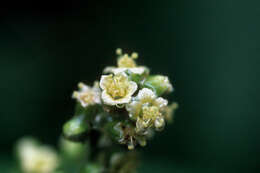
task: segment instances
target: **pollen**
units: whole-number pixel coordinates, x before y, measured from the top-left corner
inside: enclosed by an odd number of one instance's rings
[[[144,108],[143,106],[142,112],[143,110],[142,119],[146,122],[150,120],[153,121],[155,120],[157,116],[161,115],[161,113],[159,111],[158,107],[154,106],[149,106],[151,107],[146,106]]]

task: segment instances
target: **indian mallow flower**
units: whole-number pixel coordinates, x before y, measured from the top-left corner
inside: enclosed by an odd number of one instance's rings
[[[130,103],[126,105],[126,108],[129,113],[129,117],[133,120],[136,120],[136,131],[139,132],[145,132],[148,128],[153,127],[157,130],[159,130],[163,128],[165,123],[164,120],[163,112],[166,107],[167,107],[168,101],[164,99],[161,97],[157,97],[155,93],[150,89],[146,88],[142,88],[144,89],[141,89],[136,97],[134,97]]]
[[[100,90],[98,84],[98,82],[94,82],[94,86],[92,87],[89,86],[84,84],[85,83],[80,82],[78,85],[79,89],[79,91],[74,91],[72,97],[76,99],[80,102],[83,107],[85,107],[89,105],[101,104],[100,94]]]
[[[104,73],[111,73],[115,74],[123,72],[125,72],[129,71],[131,73],[137,74],[141,75],[145,73],[148,73],[148,68],[143,66],[137,66],[135,59],[139,58],[138,57],[138,53],[134,52],[133,52],[130,57],[128,54],[124,54],[122,53],[122,49],[118,48],[116,51],[116,53],[119,57],[117,61],[117,67],[108,67],[104,69]]]
[[[130,102],[133,94],[134,94],[137,89],[137,84],[134,82],[129,80],[128,76],[124,73],[120,73],[113,75],[114,74],[106,75],[102,75],[101,78],[100,83],[100,87],[102,90],[102,92],[101,97],[104,103],[108,105],[120,105],[125,104]]]
[[[22,170],[25,173],[53,173],[58,166],[59,162],[58,156],[55,150],[48,146],[38,144],[37,142],[32,139],[28,138],[24,139],[22,139],[18,144],[17,149],[18,155],[20,162]]]

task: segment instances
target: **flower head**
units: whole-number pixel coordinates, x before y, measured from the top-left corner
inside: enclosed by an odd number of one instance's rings
[[[133,98],[133,100],[131,103],[127,104],[126,109],[128,110],[130,118],[136,120],[136,131],[139,132],[143,132],[149,128],[150,127],[154,127],[158,130],[159,130],[164,126],[164,122],[163,111],[169,102],[161,97],[156,97],[155,93],[151,90],[147,88],[142,88],[144,89],[140,90],[137,96]]]
[[[48,146],[41,145],[37,144],[37,142],[31,139],[22,139],[18,144],[18,156],[20,160],[21,164],[21,167],[24,173],[51,173],[57,168],[58,164],[58,156],[56,152],[51,148]]]
[[[80,90],[78,91],[74,91],[72,97],[76,99],[80,102],[83,107],[85,107],[89,105],[99,104],[101,103],[100,96],[100,90],[98,86],[98,82],[95,82],[93,87],[92,88],[88,86],[83,83],[79,83],[78,86]]]
[[[137,89],[137,84],[134,82],[129,80],[127,75],[124,73],[117,73],[119,74],[111,75],[113,74],[107,75],[102,75],[100,82],[100,87],[103,91],[102,92],[101,97],[105,104],[110,105],[118,105],[128,103],[130,102],[132,96]]]
[[[135,52],[132,53],[130,57],[128,54],[122,54],[122,49],[118,49],[117,48],[116,53],[119,57],[117,61],[117,67],[108,67],[104,69],[104,73],[110,73],[117,74],[123,72],[130,71],[131,73],[138,74],[140,75],[145,73],[149,71],[146,67],[142,66],[137,66],[136,62],[134,60],[138,58],[138,54]]]
[[[118,142],[121,144],[125,144],[127,145],[129,150],[130,150],[134,149],[137,144],[142,145],[140,146],[145,146],[146,144],[146,135],[145,137],[142,133],[141,135],[136,132],[135,127],[130,124],[119,122],[114,125],[116,126],[113,126],[113,130],[116,130],[119,135],[118,138]]]

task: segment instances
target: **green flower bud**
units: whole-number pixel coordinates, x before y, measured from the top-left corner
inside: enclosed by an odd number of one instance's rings
[[[171,92],[173,89],[171,83],[169,81],[168,77],[160,75],[152,75],[154,76],[150,76],[144,81],[143,86],[144,87],[151,89],[158,95],[156,96],[159,96],[166,92]]]
[[[65,137],[71,140],[75,140],[76,141],[81,140],[85,135],[86,137],[87,132],[90,130],[90,126],[89,125],[86,121],[86,115],[79,115],[81,116],[76,116],[74,117],[70,120],[65,123],[63,127],[63,133]]]
[[[115,121],[107,123],[105,127],[105,131],[112,139],[113,140],[118,142],[119,140],[123,138],[123,131],[121,127],[122,127],[122,123],[120,122],[116,122]]]
[[[68,158],[75,159],[79,158],[83,158],[86,154],[88,147],[87,143],[75,142],[68,140],[64,138],[62,138],[60,142],[60,145],[61,151],[64,156]]]

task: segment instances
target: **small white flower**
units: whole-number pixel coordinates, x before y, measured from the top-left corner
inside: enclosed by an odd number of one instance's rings
[[[154,105],[152,106],[157,106],[160,110],[167,106],[168,102],[167,100],[160,97],[157,98],[155,94],[152,90],[147,88],[142,88],[144,89],[141,89],[136,97],[134,97],[132,102],[126,105],[126,108],[129,112],[129,116],[134,119],[138,119],[137,118],[141,113],[143,105],[144,106],[149,106]]]
[[[130,103],[126,105],[126,108],[129,113],[130,118],[134,120],[136,120],[136,128],[137,132],[142,132],[148,128],[153,126],[154,127],[158,130],[162,128],[164,125],[164,119],[162,114],[164,109],[167,107],[168,101],[164,99],[161,97],[156,97],[155,93],[151,90],[147,88],[143,88],[143,89],[139,91],[138,95],[132,99]]]
[[[117,63],[117,67],[106,67],[103,72],[106,73],[111,73],[116,74],[128,71],[132,73],[141,75],[145,73],[149,73],[149,71],[147,67],[143,66],[137,66],[136,62],[134,60],[138,58],[138,54],[135,52],[133,52],[131,56],[127,56],[129,55],[127,54],[122,55],[122,51],[121,49],[117,49],[116,52],[119,57]]]
[[[24,173],[51,173],[58,167],[59,161],[58,156],[54,149],[50,148],[52,147],[37,144],[34,140],[30,139],[22,139],[18,144],[18,153],[19,159],[21,163],[21,167]]]
[[[78,85],[80,90],[78,91],[74,91],[72,97],[78,100],[84,108],[85,107],[89,105],[100,104],[101,104],[100,95],[100,90],[98,86],[98,82],[95,82],[93,87],[92,88],[82,83],[79,83]]]
[[[126,74],[124,73],[117,73],[119,74],[111,75],[113,74],[107,75],[102,75],[100,82],[100,87],[103,91],[102,92],[101,97],[105,104],[110,105],[118,105],[128,103],[130,102],[132,96],[137,89],[137,84],[134,82],[129,80]]]

